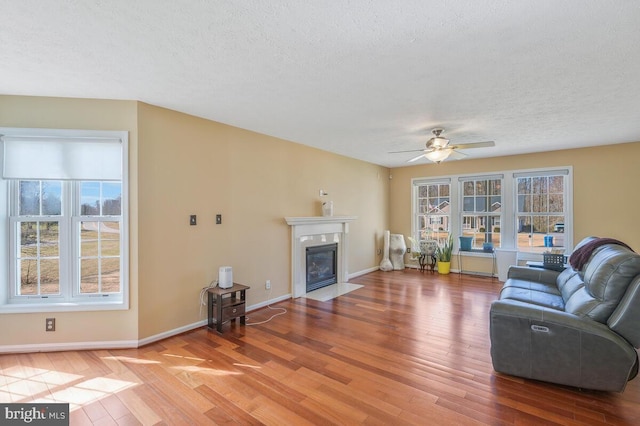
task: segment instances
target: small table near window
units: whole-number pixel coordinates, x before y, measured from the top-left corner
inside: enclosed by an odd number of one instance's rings
[[[526,264],[528,267],[546,269],[550,270],[559,271],[559,272],[563,271],[569,267],[570,266],[566,263],[562,265],[558,264],[544,264],[543,262],[535,261],[527,261]]]
[[[239,316],[241,325],[246,325],[246,290],[251,287],[245,285],[234,283],[232,287],[228,288],[213,287],[207,290],[208,298],[208,327],[213,330],[214,324],[218,333],[222,333],[222,324],[230,320],[235,321]]]

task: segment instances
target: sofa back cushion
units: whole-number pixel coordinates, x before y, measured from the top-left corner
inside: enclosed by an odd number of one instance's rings
[[[584,282],[579,272],[571,268],[567,268],[557,276],[556,282],[557,286],[561,293],[563,299],[565,303],[569,300],[572,295],[584,287]]]
[[[622,246],[615,244],[607,244],[596,249],[582,271],[577,271],[585,285],[580,287],[573,281],[574,288],[567,288],[566,294],[570,296],[565,301],[565,310],[578,316],[587,316],[596,321],[606,323],[608,319],[620,302],[632,280],[640,274],[640,255]],[[576,290],[570,295],[570,290]],[[561,289],[564,297],[565,292]]]

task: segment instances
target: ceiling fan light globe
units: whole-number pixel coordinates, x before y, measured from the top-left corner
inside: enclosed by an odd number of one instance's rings
[[[437,163],[441,163],[439,162],[443,161],[449,157],[452,151],[450,150],[435,150],[424,154],[425,157],[431,161]]]

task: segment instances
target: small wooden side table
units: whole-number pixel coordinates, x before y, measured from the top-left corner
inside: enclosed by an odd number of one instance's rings
[[[208,297],[208,327],[212,329],[214,325],[218,333],[222,333],[222,324],[230,320],[235,321],[236,318],[240,317],[240,324],[245,325],[246,321],[245,312],[246,314],[246,290],[251,287],[245,285],[234,283],[232,287],[228,288],[222,288],[216,287],[207,289]]]

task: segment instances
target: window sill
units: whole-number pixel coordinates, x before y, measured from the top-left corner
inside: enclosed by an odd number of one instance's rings
[[[495,253],[494,251],[490,252],[485,251],[481,249],[474,249],[470,250],[458,250],[455,254],[459,256],[462,255],[464,256],[479,257],[487,258],[494,257]]]

